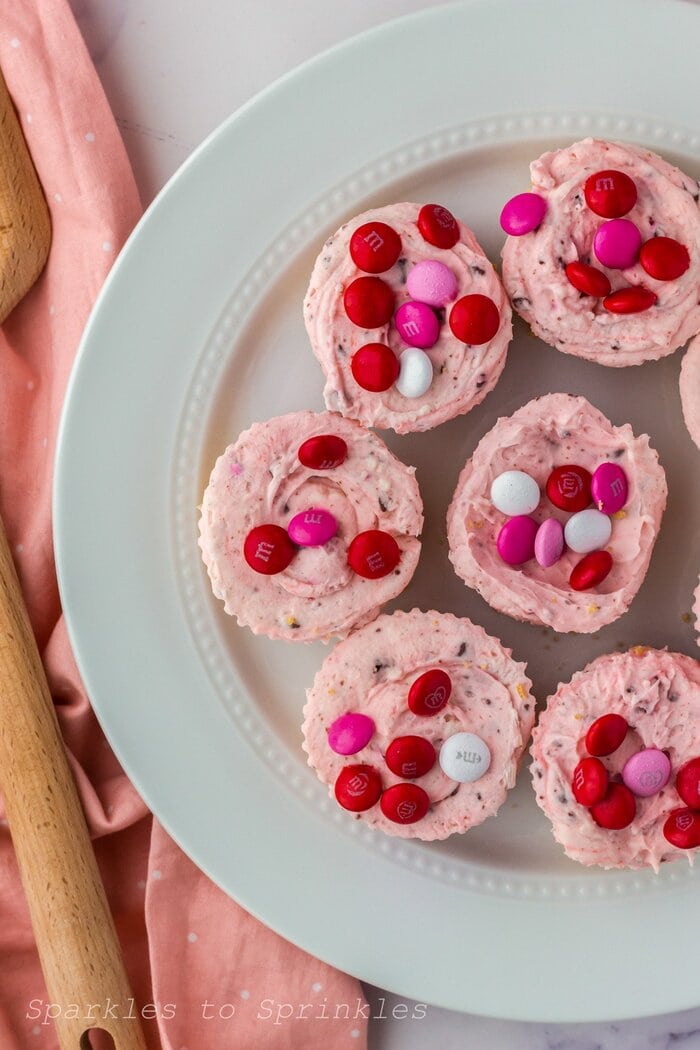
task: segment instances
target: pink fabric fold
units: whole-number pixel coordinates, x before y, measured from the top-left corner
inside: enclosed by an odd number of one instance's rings
[[[359,983],[310,957],[257,922],[206,878],[157,824],[119,766],[94,717],[71,652],[56,583],[51,532],[51,488],[56,432],[68,376],[88,313],[120,247],[141,213],[138,195],[121,139],[91,62],[65,0],[0,0],[0,61],[51,210],[53,241],[49,264],[39,281],[0,330],[0,505],[98,857],[135,992],[135,1008],[144,1012],[149,1048],[168,1050],[231,1050],[268,1047],[311,1050],[366,1046],[366,1010]],[[47,1016],[48,1001],[0,799],[0,1048],[58,1050],[55,1031]]]

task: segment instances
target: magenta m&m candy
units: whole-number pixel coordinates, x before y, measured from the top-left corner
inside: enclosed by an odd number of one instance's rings
[[[604,222],[598,227],[593,240],[593,250],[598,261],[604,266],[614,269],[626,269],[632,266],[637,262],[641,245],[641,234],[637,226],[628,219],[619,218]]]
[[[596,172],[589,176],[584,187],[584,195],[588,206],[595,214],[608,219],[617,218],[627,214],[635,205],[637,198],[637,191],[635,183],[630,176],[623,172],[613,169],[609,169]]]
[[[394,570],[400,561],[401,551],[396,539],[385,531],[373,529],[359,533],[352,541],[348,549],[347,556],[348,563],[356,574],[366,579],[378,579],[384,577]]]
[[[243,550],[244,558],[252,570],[264,575],[274,575],[285,570],[291,562],[297,552],[286,530],[275,524],[263,524],[252,529],[245,538]]]
[[[428,355],[421,349],[417,347],[409,347],[401,353],[399,360],[399,374],[396,381],[396,388],[405,398],[417,398],[425,394],[432,384],[434,376],[433,365]]]
[[[591,494],[596,507],[605,514],[613,514],[625,507],[628,497],[628,483],[626,475],[622,468],[617,464],[609,462],[605,462],[595,469],[591,481]]]
[[[360,713],[348,712],[335,720],[328,729],[328,743],[330,747],[336,754],[345,755],[352,755],[357,753],[370,743],[375,731],[375,722],[368,716]]]
[[[694,849],[700,847],[700,813],[687,808],[679,808],[670,813],[663,827],[663,835],[671,845],[683,849]]]
[[[641,286],[627,286],[614,291],[603,300],[603,306],[608,312],[616,314],[629,314],[643,312],[655,305],[657,301],[657,297],[655,293]]]
[[[458,340],[470,345],[481,345],[490,341],[497,333],[500,326],[500,315],[497,305],[490,297],[480,294],[470,294],[459,299],[453,306],[449,316],[449,324],[453,333]]]
[[[400,305],[393,320],[400,336],[407,345],[426,349],[435,345],[439,335],[439,322],[434,310],[429,306],[420,302],[410,300]]]
[[[407,779],[414,779],[425,775],[434,765],[437,757],[434,747],[430,741],[422,737],[413,735],[394,738],[386,749],[385,758],[388,768],[397,776]]]
[[[388,345],[380,343],[369,343],[359,348],[351,358],[351,370],[353,377],[360,387],[371,392],[382,392],[390,388],[398,378],[400,367],[397,357]]]
[[[353,261],[358,268],[368,273],[375,274],[383,272],[394,266],[401,252],[401,239],[397,232],[390,226],[382,222],[372,221],[364,224],[354,231],[350,241],[349,250]]]
[[[586,554],[574,567],[570,575],[569,582],[572,589],[579,591],[588,590],[602,583],[609,574],[613,565],[612,555],[607,550],[599,550]]]
[[[396,784],[384,791],[380,800],[380,807],[385,817],[395,823],[404,825],[415,823],[426,815],[430,806],[430,799],[426,791],[418,785],[407,783],[403,784]]]
[[[596,823],[601,827],[608,830],[620,830],[632,823],[636,814],[636,804],[635,797],[626,785],[621,783],[611,783],[605,797],[590,808],[591,815]]]
[[[576,765],[572,779],[572,793],[579,804],[586,807],[590,807],[603,800],[607,792],[609,780],[606,768],[598,758],[592,757],[585,757]]]
[[[413,714],[423,717],[428,717],[436,714],[446,706],[452,691],[452,684],[449,674],[440,668],[433,668],[420,675],[411,685],[408,696],[408,706]]]
[[[534,555],[534,546],[538,525],[532,518],[524,515],[518,515],[507,520],[499,531],[497,539],[497,550],[503,561],[512,566],[519,566],[531,559]]]
[[[288,524],[287,531],[292,541],[299,546],[308,547],[316,547],[323,546],[336,535],[338,528],[337,519],[328,511],[321,508],[310,508],[295,515]]]
[[[457,278],[451,269],[441,261],[427,259],[420,261],[409,271],[406,284],[407,290],[412,299],[430,306],[439,308],[444,306],[456,297],[458,289],[458,283]]]
[[[321,470],[330,470],[342,465],[347,456],[348,450],[346,442],[337,435],[316,435],[303,442],[298,451],[298,457],[302,465],[310,469]]]
[[[585,295],[601,298],[607,296],[611,291],[611,285],[607,275],[593,266],[575,260],[565,266],[565,275],[574,288]]]
[[[661,236],[649,239],[642,247],[640,253],[640,262],[645,271],[656,280],[667,281],[676,279],[686,272],[690,265],[690,258],[688,250],[683,244],[672,238]]]
[[[694,809],[700,809],[700,757],[696,757],[684,764],[678,772],[676,778],[676,788],[682,800],[690,807]]]
[[[626,736],[629,726],[624,717],[616,713],[608,713],[595,720],[588,729],[585,739],[585,746],[590,755],[598,757],[604,757],[611,754],[620,747]]]
[[[510,199],[503,208],[500,215],[500,225],[505,232],[512,236],[522,236],[537,228],[541,223],[547,211],[547,201],[539,195],[531,192],[523,192]]]
[[[587,470],[577,465],[570,464],[557,467],[550,473],[545,488],[546,494],[551,503],[559,509],[572,513],[585,509],[591,503],[591,494],[590,490],[591,476]]]
[[[456,219],[449,210],[440,205],[432,204],[426,204],[420,210],[417,222],[418,228],[424,239],[433,246],[443,249],[448,249],[453,247],[459,239],[459,226]]]
[[[504,514],[511,516],[529,514],[537,508],[541,495],[539,486],[532,476],[523,471],[517,470],[510,470],[501,473],[494,478],[490,490],[490,498],[493,505]]]
[[[549,518],[541,523],[535,536],[534,545],[534,555],[539,565],[545,568],[551,567],[559,561],[562,556],[564,548],[564,530],[562,524],[557,519]]]
[[[379,799],[382,792],[382,782],[378,771],[372,766],[365,764],[355,764],[343,767],[340,772],[335,783],[334,790],[336,799],[342,807],[352,812],[363,812],[374,806]]]
[[[667,755],[661,750],[654,748],[646,748],[632,755],[625,764],[622,771],[623,781],[636,797],[648,797],[657,793],[667,784],[671,774],[671,764]]]
[[[345,311],[351,322],[359,327],[367,330],[383,326],[389,323],[394,312],[395,300],[394,292],[386,282],[375,276],[363,276],[352,281],[345,290],[343,298]]]
[[[571,515],[564,525],[564,536],[566,544],[570,550],[580,554],[586,554],[604,547],[609,540],[612,532],[612,523],[609,516],[594,508],[589,508]]]

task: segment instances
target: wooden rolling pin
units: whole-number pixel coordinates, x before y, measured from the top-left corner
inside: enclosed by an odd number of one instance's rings
[[[120,953],[119,944],[74,781],[71,774],[46,678],[26,611],[4,528],[0,521],[0,786],[48,991],[48,1017],[53,1017],[62,1050],[89,1050],[91,1029],[109,1032],[117,1050],[147,1050],[136,1007],[130,1010],[132,995]],[[49,212],[4,81],[0,73],[0,324],[29,290],[45,265],[51,241]]]

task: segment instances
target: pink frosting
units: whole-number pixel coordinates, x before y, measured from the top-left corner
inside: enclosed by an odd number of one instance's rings
[[[696,446],[700,447],[700,337],[691,341],[682,361],[681,365],[679,385],[683,416],[689,433]]]
[[[639,868],[648,866],[658,871],[661,862],[676,859],[687,852],[671,845],[663,835],[663,825],[671,810],[685,805],[675,789],[675,776],[683,763],[700,756],[700,663],[688,656],[638,646],[628,652],[603,655],[576,674],[550,697],[533,735],[531,771],[538,803],[551,822],[553,834],[569,857],[586,865],[599,865],[606,868]],[[612,777],[621,774],[625,761],[644,746],[668,752],[672,767],[671,780],[661,792],[647,798],[638,798],[636,817],[630,826],[616,832],[598,827],[585,807],[578,805],[572,796],[571,783],[575,766],[586,753],[584,737],[592,721],[609,711],[623,715],[631,727],[623,744],[614,754],[602,759]],[[686,853],[692,864],[693,851]]]
[[[381,773],[384,789],[402,781],[388,770],[383,756],[389,743],[397,736],[416,735],[429,739],[438,753],[444,738],[459,732],[473,732],[485,741],[491,752],[491,767],[482,778],[471,783],[458,783],[448,778],[437,763],[429,773],[415,781],[428,792],[432,805],[427,815],[415,824],[399,825],[385,818],[378,804],[356,817],[391,835],[428,841],[442,839],[477,825],[497,811],[515,781],[518,765],[533,726],[535,705],[525,664],[513,661],[510,650],[465,617],[416,610],[383,615],[336,646],[326,659],[307,695],[302,732],[309,763],[333,797],[333,786],[342,767],[351,763],[369,763]],[[422,672],[439,666],[452,677],[452,693],[446,706],[436,716],[414,716],[406,704],[410,686]],[[362,712],[373,719],[377,730],[367,746],[349,759],[334,753],[327,743],[328,727],[345,712]]]
[[[700,309],[697,292],[700,281],[700,210],[698,206],[698,183],[647,149],[588,138],[563,150],[545,153],[530,165],[532,188],[549,202],[545,218],[536,231],[521,237],[508,237],[503,250],[503,279],[516,311],[530,324],[534,333],[561,351],[611,366],[634,365],[669,354],[700,330]],[[604,169],[621,169],[634,179],[638,192],[638,202],[626,217],[641,229],[643,241],[656,234],[677,239],[689,249],[691,265],[678,280],[656,281],[638,263],[622,271],[602,268],[591,251],[595,230],[605,221],[587,207],[582,189],[589,174]],[[563,268],[577,258],[605,270],[615,291],[623,286],[640,284],[657,294],[658,303],[645,312],[617,316],[605,310],[600,299],[580,295],[567,279]]]
[[[423,522],[422,503],[413,468],[404,465],[389,451],[379,437],[337,414],[302,411],[255,424],[216,460],[201,506],[199,542],[215,596],[223,600],[225,610],[254,632],[291,641],[327,640],[334,635],[344,637],[353,627],[373,620],[383,605],[403,590],[413,575],[420,552],[419,536]],[[301,547],[286,571],[266,577],[249,568],[243,557],[243,541],[252,527],[269,522],[285,528],[296,513],[316,506],[331,512],[338,524],[338,534],[322,547]],[[376,528],[394,535],[402,552],[397,570],[374,581],[357,576],[347,564],[347,547],[358,532]],[[300,464],[297,449],[307,438],[332,433],[344,439],[349,450],[344,464],[330,470],[315,471]]]
[[[560,632],[592,633],[618,618],[628,607],[645,576],[667,498],[666,477],[646,434],[636,438],[629,426],[615,427],[584,398],[558,393],[532,400],[509,417],[501,418],[482,439],[461,474],[447,516],[450,558],[458,575],[496,609],[515,618],[549,626]],[[554,516],[564,523],[569,516],[553,507],[544,495],[545,483],[554,466],[574,463],[593,473],[597,466],[610,459],[624,469],[630,487],[626,507],[613,518],[612,536],[606,547],[613,556],[613,568],[605,580],[591,591],[578,592],[569,588],[569,575],[581,556],[567,550],[555,566],[544,568],[533,559],[518,568],[506,565],[497,553],[496,536],[507,518],[492,505],[489,494],[493,479],[505,470],[522,469],[534,477],[543,493],[539,508],[530,516],[539,522]]]
[[[471,231],[460,222],[460,241],[451,249],[438,249],[424,240],[416,225],[420,204],[401,203],[365,212],[344,225],[327,240],[315,264],[304,304],[304,317],[311,344],[326,376],[324,396],[327,407],[368,425],[403,433],[428,430],[475,407],[494,386],[504,367],[507,348],[512,335],[511,310],[501,281]],[[475,293],[486,295],[496,303],[502,316],[499,331],[486,345],[467,346],[453,336],[446,320],[442,325],[438,339],[428,352],[434,368],[434,379],[428,391],[418,398],[406,398],[394,387],[380,394],[366,391],[355,382],[349,364],[356,349],[369,342],[387,343],[398,355],[404,347],[394,324],[368,331],[358,328],[348,318],[343,307],[343,291],[350,282],[361,274],[350,257],[349,243],[354,230],[373,219],[389,224],[401,237],[402,249],[398,262],[387,272],[377,275],[395,290],[397,308],[410,298],[405,285],[411,267],[426,259],[438,260],[449,267],[459,282],[456,298]],[[445,309],[447,316],[453,303],[448,303]]]

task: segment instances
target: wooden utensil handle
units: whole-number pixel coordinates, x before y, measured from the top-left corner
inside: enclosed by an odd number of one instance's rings
[[[126,1015],[137,1013],[120,954],[117,937],[75,785],[67,760],[49,689],[24,604],[4,528],[0,524],[0,777],[8,820],[27,898],[61,1050],[78,1050],[89,1046],[85,1030],[98,1027],[110,1033],[118,1050],[146,1050],[139,1019],[126,1019]]]

